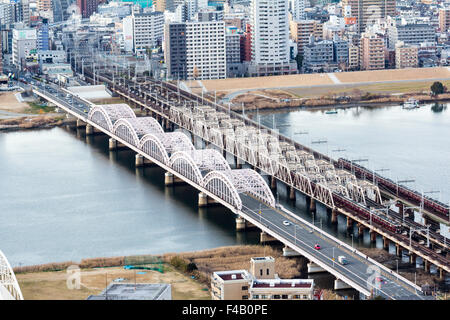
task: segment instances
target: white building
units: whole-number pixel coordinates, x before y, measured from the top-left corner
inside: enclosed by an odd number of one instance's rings
[[[290,0],[293,20],[303,20],[306,18],[305,13],[305,0]]]
[[[296,71],[296,65],[294,71],[290,65],[289,48],[289,33],[288,10],[288,0],[252,0],[251,7],[251,22],[252,62],[249,68],[249,75],[256,75],[283,74],[288,74]]]
[[[193,21],[191,22],[186,22],[186,68],[188,79],[197,79],[201,80],[212,79],[221,79],[226,78],[226,73],[227,69],[226,64],[225,35],[225,23],[222,21],[203,21],[201,22]]]
[[[23,59],[29,56],[32,52],[36,50],[37,46],[37,34],[36,29],[13,29],[12,50],[12,54],[13,64],[18,67],[22,66]]]
[[[153,48],[161,44],[163,36],[164,24],[164,14],[161,12],[149,12],[145,13],[132,13],[134,14],[123,19],[123,29],[125,45],[126,50],[128,51],[132,40],[133,50],[137,55],[141,55],[145,52],[147,48]]]

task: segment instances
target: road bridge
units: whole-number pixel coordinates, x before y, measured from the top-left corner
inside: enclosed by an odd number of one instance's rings
[[[23,300],[23,296],[20,288],[14,273],[6,257],[0,249],[0,300]]]
[[[125,104],[111,105],[94,105],[89,102],[77,98],[67,91],[52,85],[37,83],[31,87],[34,93],[74,116],[81,122],[85,123],[87,134],[97,131],[110,136],[110,146],[123,145],[136,152],[137,158],[142,157],[164,169],[170,175],[190,185],[215,202],[224,206],[234,213],[307,258],[366,296],[380,295],[388,299],[426,299],[418,286],[361,253],[355,249],[329,235],[276,203],[274,196],[268,185],[257,171],[250,169],[232,169],[220,152],[215,149],[195,149],[189,137],[180,131],[166,132],[155,117],[137,117],[131,108]],[[340,265],[335,261],[338,255],[345,255],[349,261],[349,265]],[[322,250],[313,249],[316,243],[321,243]],[[161,122],[166,123],[160,116]]]

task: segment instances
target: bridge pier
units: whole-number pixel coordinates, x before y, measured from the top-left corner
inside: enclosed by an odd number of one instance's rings
[[[358,237],[362,237],[364,234],[364,229],[365,229],[363,225],[362,224],[358,224]]]
[[[235,162],[235,167],[236,169],[240,169],[242,168],[242,164],[241,164],[239,159],[235,154],[234,158]]]
[[[246,224],[245,219],[239,216],[238,215],[235,221],[236,221],[236,231],[241,231],[245,230],[246,226]]]
[[[263,231],[261,231],[260,236],[260,242],[263,243],[269,242],[278,241],[278,240],[270,235]]]
[[[151,166],[155,165],[152,161],[146,158],[142,155],[140,154],[136,154],[135,157],[135,165],[136,167]]]
[[[270,187],[272,190],[276,190],[277,189],[277,185],[276,178],[274,176],[270,176]]]
[[[347,219],[347,225],[346,223],[347,229],[347,230],[352,229],[353,225],[353,220],[349,217],[347,215],[346,221]]]
[[[353,288],[346,283],[339,279],[335,279],[334,282],[334,290],[342,290],[347,289],[351,289]]]
[[[295,201],[296,199],[296,195],[295,188],[291,186],[288,186],[289,194],[289,198],[290,200]]]
[[[92,125],[88,124],[86,124],[86,135],[90,135],[94,134],[94,127]]]
[[[198,206],[201,207],[207,207],[210,205],[214,204],[218,204],[218,202],[210,197],[208,197],[205,193],[201,192],[199,194],[198,202]]]
[[[301,256],[301,254],[300,254],[294,250],[290,248],[287,246],[286,245],[283,249],[283,256],[286,257]]]
[[[327,271],[315,263],[311,261],[312,262],[307,263],[307,269],[308,273],[318,273],[327,272]]]
[[[383,247],[385,250],[389,250],[389,239],[387,237],[383,237]]]
[[[310,206],[309,208],[311,212],[311,213],[315,213],[316,211],[316,202],[314,198],[311,198],[310,202]]]
[[[429,272],[430,270],[430,264],[428,260],[424,260],[424,270],[425,272]]]
[[[403,256],[402,255],[402,249],[400,245],[398,244],[396,244],[396,255],[399,257]]]
[[[113,139],[114,138],[109,138],[109,150],[116,150],[117,148],[117,140]]]
[[[409,260],[410,264],[414,264],[412,265],[416,266],[416,255],[412,252],[410,252],[409,255]]]
[[[376,237],[377,235],[375,231],[371,230],[370,231],[370,241],[373,243],[377,242],[376,241]]]
[[[76,128],[80,128],[88,126],[87,125],[87,123],[78,118],[77,119],[76,124]]]
[[[442,268],[437,269],[439,270],[439,279],[442,280],[445,278],[445,270]]]
[[[331,221],[334,225],[335,224],[338,222],[338,213],[337,209],[332,209],[331,212]]]

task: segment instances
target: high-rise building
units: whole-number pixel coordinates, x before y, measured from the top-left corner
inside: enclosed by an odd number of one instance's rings
[[[43,18],[43,22],[37,27],[37,49],[40,50],[49,50],[49,31],[48,20]]]
[[[290,0],[291,6],[292,17],[294,21],[300,20],[304,20],[305,18],[305,0]]]
[[[169,77],[176,79],[197,79],[201,80],[226,78],[226,73],[227,59],[225,47],[225,23],[222,21],[190,21],[182,23],[167,23],[164,30],[165,46],[165,60],[168,70]]]
[[[221,79],[226,78],[226,62],[225,37],[225,25],[224,21],[203,21],[201,22],[193,21],[186,23],[186,56],[187,78],[203,80],[212,79]]]
[[[166,23],[164,30],[165,47],[164,54],[165,61],[167,68],[167,72],[168,76],[174,79],[187,79],[186,58],[186,23]]]
[[[36,29],[30,29],[24,28],[22,29],[13,29],[12,50],[12,61],[15,66],[21,68],[23,64],[23,60],[30,55],[33,50],[36,50],[37,46],[37,36]]]
[[[360,66],[361,70],[377,70],[385,68],[385,64],[384,43],[383,39],[377,35],[373,33],[364,33],[361,35],[360,46]]]
[[[359,47],[353,44],[350,44],[348,50],[349,50],[348,57],[348,69],[352,70],[356,70],[359,69],[360,65],[360,51]]]
[[[250,9],[251,11],[250,18],[252,41],[252,62],[249,68],[249,75],[274,75],[287,74],[296,72],[296,66],[290,65],[289,38],[288,9],[288,0],[274,0],[270,1],[264,0],[252,0]]]
[[[82,18],[89,18],[93,13],[97,11],[98,5],[98,0],[77,0],[77,6],[79,7]]]
[[[396,0],[342,0],[342,5],[346,14],[346,18],[356,18],[357,30],[361,33],[365,31],[366,26],[375,23],[378,19],[385,18],[388,16],[394,17],[396,13]],[[349,8],[351,12],[347,12],[347,8]]]
[[[450,8],[441,8],[439,11],[439,27],[441,32],[447,32],[450,27]]]
[[[163,36],[164,26],[164,14],[161,12],[151,12],[147,13],[141,13],[133,15],[133,30],[134,34],[133,38],[134,44],[134,51],[139,54],[139,52],[143,51],[148,48],[153,48],[161,44]]]

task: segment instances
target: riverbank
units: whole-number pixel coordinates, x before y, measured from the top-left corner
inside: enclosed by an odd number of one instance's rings
[[[282,110],[305,109],[311,110],[318,109],[329,109],[348,108],[361,106],[373,107],[391,105],[400,105],[410,98],[418,100],[420,104],[433,103],[446,103],[450,101],[450,93],[445,93],[435,97],[420,92],[406,93],[391,95],[367,92],[363,93],[361,92],[345,93],[344,95],[332,94],[318,97],[306,98],[298,98],[293,94],[286,91],[261,90],[263,91],[250,92],[236,96],[235,98],[231,100],[232,104],[231,109],[237,112],[241,112],[244,107],[246,111],[273,111]],[[222,92],[216,96],[219,99],[225,96]]]
[[[283,257],[281,248],[258,245],[244,245],[242,246],[231,246],[199,251],[178,253],[168,253],[156,256],[148,255],[120,257],[85,259],[78,263],[70,261],[65,262],[31,266],[23,266],[14,268],[19,284],[22,289],[25,299],[85,299],[92,294],[99,294],[105,286],[115,279],[120,279],[124,283],[170,283],[172,287],[173,299],[210,299],[210,281],[212,273],[216,271],[250,269],[250,258],[261,256],[271,256],[275,258],[275,269],[280,278],[307,278],[306,267],[307,259],[303,257]],[[413,281],[415,272],[418,285],[428,284],[432,285],[439,284],[438,278],[429,274],[425,274],[421,269],[413,270],[400,263],[400,274]],[[81,269],[81,281],[82,285],[80,290],[69,290],[66,285],[67,273],[67,268],[74,265]],[[392,263],[396,258],[381,249],[361,249],[361,251],[393,269]],[[343,299],[331,290],[325,288],[324,295],[329,300]],[[148,269],[141,269],[137,275],[134,270],[123,269],[126,264]]]
[[[42,104],[30,97],[25,97],[25,99],[21,96],[21,92],[17,91],[15,92],[4,92],[0,93],[0,132],[14,131],[32,129],[45,129],[72,123],[75,120],[66,118],[64,113],[59,113],[55,112],[55,108],[46,104]]]

